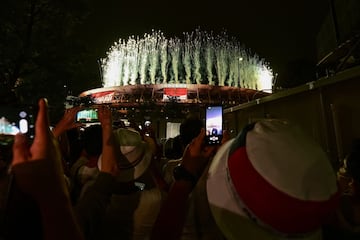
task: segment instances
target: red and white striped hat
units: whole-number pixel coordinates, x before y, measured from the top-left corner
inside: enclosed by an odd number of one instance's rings
[[[209,204],[215,220],[227,239],[281,239],[294,236],[300,239],[321,239],[320,227],[334,210],[338,203],[338,191],[335,173],[326,154],[319,145],[296,126],[284,120],[267,119],[247,126],[236,138],[229,141],[220,148],[213,160],[209,169],[207,183],[207,192]]]

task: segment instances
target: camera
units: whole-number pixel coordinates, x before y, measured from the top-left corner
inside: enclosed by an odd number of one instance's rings
[[[21,133],[27,135],[30,140],[33,140],[35,135],[35,120],[37,111],[35,106],[29,105],[9,105],[5,106],[0,106],[0,145],[8,145],[12,144],[15,134]]]
[[[76,122],[85,123],[92,123],[99,122],[98,117],[98,109],[94,107],[91,107],[84,109],[78,112],[77,113],[76,118]]]
[[[221,106],[208,106],[206,109],[206,113],[205,128],[206,132],[205,141],[207,145],[217,145],[221,144],[222,139],[223,135],[223,107]]]

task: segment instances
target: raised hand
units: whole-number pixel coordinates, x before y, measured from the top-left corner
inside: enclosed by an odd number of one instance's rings
[[[40,198],[47,193],[51,192],[52,187],[45,183],[51,180],[53,184],[57,184],[57,187],[61,188],[63,194],[67,192],[63,174],[63,170],[60,151],[57,142],[54,137],[49,128],[48,112],[46,99],[39,99],[39,110],[35,125],[35,137],[31,146],[29,146],[25,135],[19,134],[15,136],[15,141],[13,147],[13,153],[12,168],[17,170],[17,166],[29,163],[37,164],[37,168],[32,171],[26,171],[26,175],[31,179],[25,179],[25,177],[17,177],[17,173],[22,174],[22,173],[15,171],[15,178],[19,186],[24,192],[28,192],[36,198]],[[32,186],[30,182],[35,181],[35,175],[38,182],[34,182],[36,186]],[[40,169],[39,164],[43,165]],[[42,167],[47,169],[43,171]]]
[[[81,123],[76,122],[76,115],[79,111],[83,109],[83,107],[79,106],[77,106],[70,109],[65,110],[65,112],[61,120],[58,122],[53,130],[53,133],[56,138],[68,130],[79,127],[83,126],[83,124]]]
[[[186,170],[187,170],[195,176],[200,177],[207,164],[211,157],[215,154],[216,148],[215,146],[207,146],[204,144],[205,134],[205,129],[201,129],[201,131],[199,135],[186,147],[182,160],[182,164]]]
[[[114,176],[118,175],[118,169],[116,159],[119,155],[117,150],[117,146],[114,137],[112,123],[112,114],[111,110],[109,106],[98,106],[98,117],[100,122],[102,126],[103,146],[101,160],[101,171],[108,173]]]
[[[223,130],[223,137],[221,142],[221,146],[222,145],[227,142],[227,141],[231,139],[230,132],[227,130]]]
[[[39,110],[35,125],[35,139],[30,147],[25,136],[21,134],[16,135],[13,147],[13,157],[11,167],[13,173],[16,186],[23,192],[29,195],[36,201],[40,211],[42,220],[43,239],[47,240],[74,239],[84,239],[74,216],[68,191],[65,181],[59,148],[57,142],[49,128],[49,122],[47,104],[46,99],[39,99]],[[30,235],[30,239],[34,237]],[[19,229],[21,232],[21,225]]]
[[[106,105],[102,105],[97,107],[98,111],[98,118],[103,128],[104,127],[110,127],[112,128],[113,121],[112,118],[112,113],[110,107]]]

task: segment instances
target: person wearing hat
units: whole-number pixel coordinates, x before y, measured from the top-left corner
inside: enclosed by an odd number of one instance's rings
[[[101,123],[103,127],[103,150],[98,162],[98,166],[100,173],[95,181],[84,194],[75,208],[80,224],[87,239],[146,239],[150,233],[153,224],[160,209],[163,193],[157,186],[151,175],[150,167],[154,153],[154,144],[149,138],[143,139],[139,132],[130,128],[124,128],[112,129],[111,116],[111,112],[105,112],[107,115]],[[99,109],[99,119],[104,110]]]
[[[166,239],[181,239],[181,230],[184,223],[187,200],[206,165],[210,163],[208,170],[205,170],[207,203],[211,213],[208,217],[212,217],[223,235],[223,239],[303,239],[322,239],[322,227],[334,213],[338,205],[339,194],[335,172],[325,152],[313,139],[305,134],[299,127],[288,121],[273,119],[266,119],[246,126],[237,137],[226,142],[217,151],[213,158],[210,150],[203,145],[204,131],[188,146],[184,154],[182,164],[182,176],[171,187],[167,200],[162,207],[152,233],[152,239],[156,239],[163,234],[170,237]],[[168,219],[176,219],[175,224]],[[182,206],[181,212],[177,207]]]

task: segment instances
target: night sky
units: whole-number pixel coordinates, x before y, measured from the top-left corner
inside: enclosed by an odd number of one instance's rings
[[[291,1],[281,0],[270,1],[266,0],[221,0],[217,1],[209,0],[184,0],[175,2],[170,0],[130,0],[126,1],[106,0],[90,0],[90,7],[91,13],[79,31],[80,37],[85,39],[98,58],[104,57],[107,49],[120,38],[127,39],[130,35],[141,36],[145,33],[150,33],[151,29],[160,30],[168,37],[176,36],[181,37],[183,32],[191,32],[197,28],[218,33],[224,30],[231,36],[235,37],[243,44],[268,62],[275,72],[280,72],[285,68],[287,63],[295,60],[302,59],[316,62],[316,35],[320,27],[321,23],[329,8],[329,0],[295,0]]]

